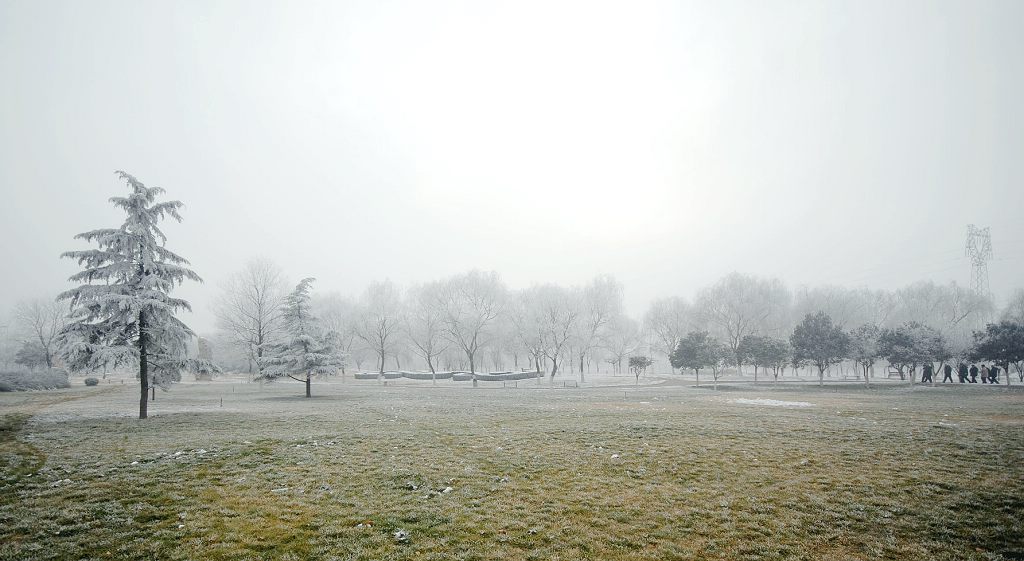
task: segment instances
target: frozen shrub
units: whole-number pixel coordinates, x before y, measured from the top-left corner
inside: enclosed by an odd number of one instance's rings
[[[84,380],[85,385],[88,386],[97,386],[99,383],[99,379],[98,379],[94,377],[89,377]]]
[[[58,369],[35,370],[27,369],[0,371],[0,385],[10,389],[5,391],[45,390],[70,387],[66,371]]]

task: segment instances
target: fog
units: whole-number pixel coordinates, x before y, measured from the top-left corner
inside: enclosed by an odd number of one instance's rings
[[[167,224],[168,247],[191,260],[206,284],[187,283],[174,293],[193,302],[185,320],[200,333],[215,329],[211,310],[220,283],[255,255],[273,259],[294,279],[316,276],[318,290],[355,295],[376,278],[408,285],[474,269],[495,270],[514,289],[540,282],[581,285],[598,274],[611,274],[625,286],[625,307],[637,317],[654,298],[692,293],[734,270],[781,279],[791,286],[826,284],[894,288],[921,279],[970,285],[970,260],[963,254],[967,223],[991,227],[994,255],[989,272],[997,306],[1024,277],[1024,114],[1019,107],[1024,83],[1024,4],[1017,2],[556,3],[278,2],[37,2],[0,0],[0,258],[0,309],[7,310],[18,300],[56,294],[78,268],[59,253],[87,247],[72,236],[124,220],[106,199],[126,192],[112,171],[122,168],[186,204],[181,224]]]

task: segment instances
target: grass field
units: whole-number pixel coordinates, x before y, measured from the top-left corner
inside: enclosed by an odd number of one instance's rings
[[[0,395],[0,559],[790,559],[1024,559],[1024,392],[979,386],[905,387],[723,386],[719,391],[651,380],[644,386],[550,389],[524,384],[514,389],[408,383],[383,387],[373,382],[314,384],[314,399],[301,398],[301,384],[187,383],[157,394],[147,421],[134,420],[138,389],[130,384]],[[753,401],[761,398],[812,405],[788,407]],[[397,530],[408,531],[407,542],[394,539]]]

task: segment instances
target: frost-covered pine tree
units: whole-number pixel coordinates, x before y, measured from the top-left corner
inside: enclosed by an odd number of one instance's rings
[[[201,370],[216,369],[211,363],[187,358],[186,346],[194,333],[174,315],[179,309],[192,310],[188,302],[168,296],[172,289],[187,279],[202,282],[199,276],[189,268],[187,260],[165,248],[166,237],[157,224],[167,216],[181,222],[178,209],[184,205],[178,201],[157,202],[156,198],[164,192],[162,188],[146,186],[128,173],[117,171],[117,176],[126,182],[130,190],[129,196],[110,198],[113,204],[126,212],[127,218],[119,228],[100,229],[80,234],[74,237],[99,245],[98,249],[65,252],[62,256],[77,260],[84,270],[70,277],[70,281],[83,284],[62,294],[57,298],[69,300],[72,308],[69,322],[61,332],[59,339],[61,357],[69,368],[76,371],[138,363],[141,386],[139,419],[147,418],[148,390],[152,383],[165,389],[171,382],[179,381],[183,369]]]
[[[310,294],[313,278],[307,278],[302,280],[286,298],[283,314],[285,337],[285,342],[272,346],[262,361],[264,367],[260,379],[271,380],[287,377],[305,384],[305,397],[311,397],[311,377],[316,374],[331,374],[343,365],[344,358],[338,349],[336,338],[333,333],[325,333],[318,320],[311,312],[311,301]]]

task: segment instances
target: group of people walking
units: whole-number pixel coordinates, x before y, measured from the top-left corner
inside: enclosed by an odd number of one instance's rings
[[[1000,368],[994,364],[990,367],[982,364],[980,368],[975,364],[971,364],[969,368],[966,363],[960,363],[956,369],[957,375],[960,383],[978,383],[980,374],[981,383],[999,384],[999,378]],[[921,383],[933,382],[934,369],[930,363],[923,366]],[[948,382],[953,383],[953,373],[954,369],[952,365],[946,364],[943,369],[943,376],[942,383]]]

